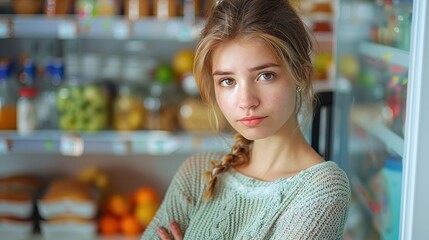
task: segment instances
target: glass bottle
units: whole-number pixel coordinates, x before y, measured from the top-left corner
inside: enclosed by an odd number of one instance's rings
[[[37,119],[36,114],[36,109],[35,98],[37,95],[37,89],[33,87],[24,87],[19,90],[19,96],[17,104],[17,129],[20,134],[25,134],[33,132],[36,128]]]
[[[8,67],[6,63],[0,63],[0,130],[16,130],[16,121],[17,123],[16,117],[17,113],[16,112],[16,100],[17,102],[16,90],[8,77]]]

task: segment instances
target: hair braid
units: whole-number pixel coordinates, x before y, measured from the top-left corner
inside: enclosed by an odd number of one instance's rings
[[[235,144],[232,148],[230,153],[224,156],[224,157],[219,163],[213,160],[212,159],[211,163],[213,167],[212,171],[208,171],[205,173],[207,180],[207,187],[206,191],[204,195],[205,199],[209,200],[213,198],[215,194],[215,189],[219,181],[219,175],[227,171],[232,167],[238,166],[248,162],[249,160],[249,156],[250,146],[253,141],[249,140],[245,138],[241,135],[237,133],[234,137]]]

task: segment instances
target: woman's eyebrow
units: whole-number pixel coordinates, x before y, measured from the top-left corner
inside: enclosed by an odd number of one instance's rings
[[[278,67],[281,65],[274,63],[267,63],[265,64],[264,64],[247,69],[249,70],[249,72],[257,71],[271,67]],[[213,76],[218,75],[233,75],[233,72],[227,71],[221,71],[217,70],[212,73]]]
[[[281,65],[274,63],[268,63],[264,64],[247,69],[251,72],[254,71],[256,71],[261,70],[266,68],[273,67],[278,67]]]
[[[233,75],[233,72],[225,71],[214,71],[212,74],[213,76],[218,75]]]

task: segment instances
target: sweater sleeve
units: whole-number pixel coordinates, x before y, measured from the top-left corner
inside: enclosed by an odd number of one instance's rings
[[[276,225],[275,235],[274,239],[343,239],[343,235],[344,227],[348,212],[350,201],[350,189],[347,177],[343,171],[339,169],[322,172],[310,177],[312,178],[306,183],[305,194],[302,194],[295,206],[280,217]]]
[[[169,225],[173,220],[178,223],[182,231],[186,231],[193,210],[196,203],[201,197],[204,186],[204,180],[202,176],[205,169],[207,156],[205,157],[201,155],[195,155],[187,159],[182,165],[171,181],[160,207],[151,222],[145,230],[140,240],[150,240],[159,239],[157,232],[157,227],[163,227],[169,230]]]

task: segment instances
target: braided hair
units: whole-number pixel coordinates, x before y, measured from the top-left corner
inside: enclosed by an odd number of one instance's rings
[[[214,168],[210,171],[206,171],[207,187],[203,197],[208,200],[213,198],[215,194],[215,189],[219,181],[219,178],[221,174],[227,171],[232,167],[235,167],[247,163],[249,160],[249,154],[252,141],[245,138],[241,135],[237,133],[234,138],[235,143],[232,147],[231,152],[223,157],[223,159],[219,162],[212,160],[211,163]]]

